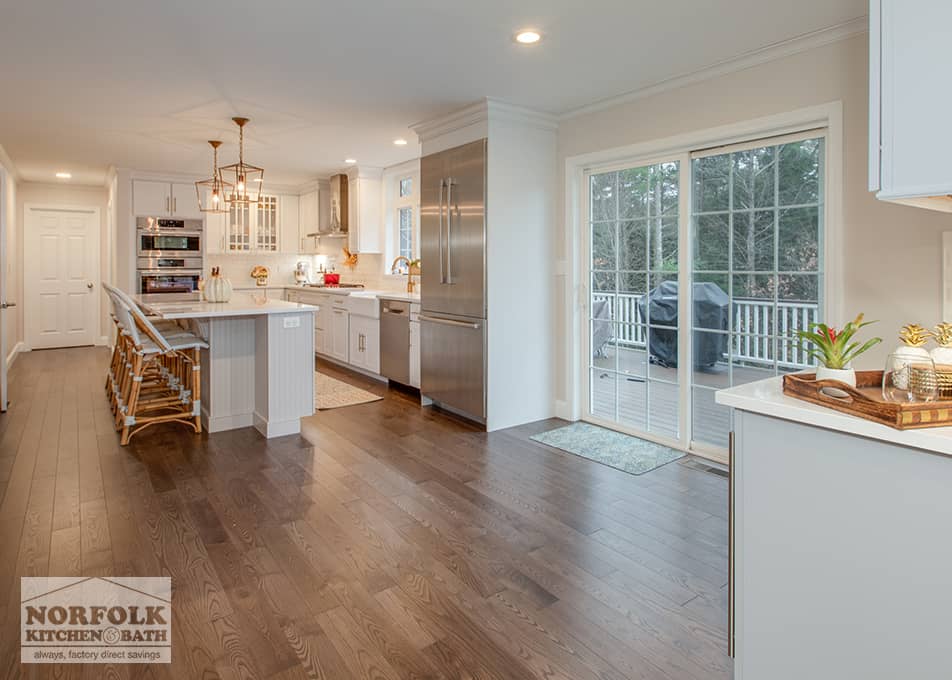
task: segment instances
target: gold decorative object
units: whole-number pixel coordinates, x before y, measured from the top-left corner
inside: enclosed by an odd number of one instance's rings
[[[343,264],[351,269],[355,268],[358,262],[358,253],[351,253],[347,247],[345,247],[342,249],[345,259]]]
[[[918,324],[908,324],[902,328],[899,334],[900,339],[908,346],[913,347],[923,347],[932,335],[931,332]]]
[[[935,326],[932,335],[939,346],[946,347],[952,347],[952,323],[942,322]]]
[[[245,163],[243,155],[243,130],[249,119],[241,117],[233,117],[233,121],[239,128],[239,151],[238,162],[219,168],[219,175],[223,182],[227,181],[232,187],[226,197],[227,203],[244,205],[258,203],[263,182],[263,168]]]
[[[952,399],[952,323],[942,322],[935,326],[932,335],[939,346],[931,350],[931,356],[934,361],[938,384],[939,398],[945,400]]]
[[[254,267],[251,273],[251,277],[256,278],[256,286],[265,286],[268,284],[269,272],[268,268],[260,265]]]
[[[209,140],[208,144],[213,147],[213,169],[212,178],[206,180],[195,182],[196,190],[200,211],[207,213],[228,213],[229,209],[226,202],[226,198],[233,190],[234,186],[223,180],[219,173],[218,162],[218,149],[222,142],[217,140]],[[203,194],[208,193],[207,204]]]

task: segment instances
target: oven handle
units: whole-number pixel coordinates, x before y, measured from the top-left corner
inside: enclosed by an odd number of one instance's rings
[[[187,231],[169,230],[158,230],[139,227],[137,231],[140,235],[163,236],[186,236],[190,237],[195,236],[202,236],[204,232],[191,230]]]
[[[166,269],[160,269],[138,270],[137,271],[140,276],[145,275],[202,275],[202,270],[186,269],[168,268]]]

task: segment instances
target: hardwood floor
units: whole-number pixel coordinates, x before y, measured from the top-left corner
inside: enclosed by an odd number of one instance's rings
[[[407,395],[325,364],[320,369],[387,397],[383,401],[320,413],[307,420],[303,435],[267,441],[251,429],[201,436],[163,425],[119,448],[102,388],[107,352],[88,348],[22,354],[10,373],[10,409],[0,420],[0,670],[9,677],[219,678],[446,679],[705,680],[731,677],[726,650],[727,479],[690,457],[637,477],[531,442],[528,436],[561,424],[551,420],[488,435],[446,414],[418,408]],[[69,666],[19,665],[19,577],[31,575],[171,575],[173,584],[172,665]]]

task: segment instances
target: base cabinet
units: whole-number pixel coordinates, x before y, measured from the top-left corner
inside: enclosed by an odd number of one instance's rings
[[[349,346],[349,312],[344,308],[334,306],[331,310],[330,348],[329,355],[336,359],[345,362],[349,362],[350,357]]]
[[[379,320],[352,314],[350,320],[349,360],[352,365],[374,373],[380,373]]]
[[[735,680],[847,680],[936,679],[950,677],[949,642],[952,637],[952,590],[948,586],[952,565],[952,544],[947,537],[952,521],[952,458],[926,450],[736,409],[732,479],[733,523],[734,676]]]

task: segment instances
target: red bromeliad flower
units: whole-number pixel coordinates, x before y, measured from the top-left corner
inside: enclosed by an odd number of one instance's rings
[[[837,332],[834,328],[830,327],[829,329],[828,327],[828,335],[830,339],[831,342],[836,342]]]

